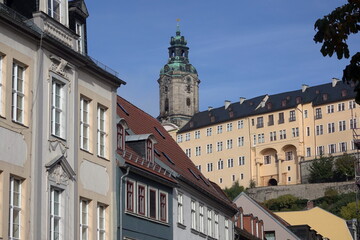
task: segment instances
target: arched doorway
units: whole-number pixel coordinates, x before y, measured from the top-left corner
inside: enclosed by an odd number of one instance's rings
[[[277,186],[278,184],[277,180],[273,178],[271,178],[268,183],[268,186]]]

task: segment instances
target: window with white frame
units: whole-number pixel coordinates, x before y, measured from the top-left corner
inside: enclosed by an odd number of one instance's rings
[[[217,134],[221,134],[222,132],[222,125],[218,125],[220,126],[217,126]]]
[[[292,128],[292,137],[298,137],[299,135],[299,129],[297,126],[296,128]]]
[[[285,156],[287,161],[293,160],[293,152],[291,151],[287,151],[286,153],[285,151]]]
[[[244,146],[244,137],[242,136],[240,137],[238,137],[238,146],[241,147],[239,146]]]
[[[264,133],[260,133],[262,134],[258,134],[258,143],[264,143],[265,141]]]
[[[345,142],[340,142],[339,145],[339,151],[342,152],[346,152],[347,150],[347,143]]]
[[[324,150],[324,146],[318,146],[317,149],[317,155],[321,156],[324,155],[325,151]]]
[[[211,136],[212,134],[212,128],[210,127],[211,128],[207,128],[207,136]]]
[[[190,141],[190,136],[191,134],[190,133],[186,133],[185,136],[185,141]]]
[[[25,85],[24,82],[25,68],[14,62],[13,64],[12,87],[12,120],[19,123],[24,123],[24,105],[25,93],[24,89]]]
[[[146,161],[151,162],[153,163],[154,161],[154,149],[153,142],[149,139],[147,139],[146,144]]]
[[[232,139],[228,139],[227,142],[227,149],[232,149],[232,143],[233,143]]]
[[[163,192],[160,191],[160,220],[164,222],[167,222],[167,214],[168,210],[167,208],[168,204],[167,202],[168,200],[167,193]]]
[[[189,148],[187,149],[185,149],[186,156],[187,155],[190,159],[191,155],[191,149]]]
[[[239,166],[245,165],[245,156],[240,156],[239,159]]]
[[[193,200],[191,200],[191,228],[195,230],[197,229],[196,216],[196,202]]]
[[[200,137],[200,130],[195,131],[195,135],[194,133],[195,139],[199,139]]]
[[[80,199],[80,239],[85,240],[89,239],[88,236],[88,227],[89,229],[88,222],[88,214],[89,216],[88,208],[89,202],[86,200],[82,199],[81,201]]]
[[[177,142],[180,143],[183,141],[183,137],[182,134],[178,134],[180,135],[177,135]]]
[[[316,108],[315,111],[315,119],[321,119],[322,117],[322,112],[321,108]]]
[[[311,155],[311,149],[312,148],[308,147],[306,149],[306,157],[310,157]]]
[[[222,178],[219,178],[219,182],[221,185],[222,182]]]
[[[217,150],[218,152],[223,150],[223,142],[217,142]]]
[[[105,240],[106,238],[106,208],[104,205],[100,204],[98,204],[97,209],[97,240]]]
[[[239,120],[238,123],[238,129],[242,129],[244,126],[244,121],[243,120]]]
[[[350,129],[356,129],[357,127],[357,122],[355,117],[354,119],[350,119]]]
[[[330,144],[328,145],[329,151],[328,150],[329,154],[337,153],[336,152],[336,144]]]
[[[3,75],[2,77],[3,73],[3,65],[2,67],[3,63],[3,57],[4,56],[0,55],[0,116],[3,115]]]
[[[276,131],[272,131],[274,132],[270,132],[270,141],[276,141]]]
[[[153,219],[157,219],[158,218],[157,215],[158,197],[158,193],[157,189],[149,187],[149,217]]]
[[[57,79],[53,77],[52,82],[52,96],[51,117],[51,131],[52,135],[65,139],[66,125],[66,99],[65,84]]]
[[[51,240],[55,240],[62,239],[62,233],[61,235],[62,229],[62,214],[61,195],[62,191],[61,190],[57,188],[51,187],[50,198],[50,238]]]
[[[134,199],[135,201],[134,194],[134,182],[132,181],[127,180],[126,183],[126,210],[130,212],[134,212]]]
[[[207,171],[209,172],[213,171],[213,163],[207,163]]]
[[[145,215],[146,213],[146,186],[139,183],[137,185],[137,213],[141,215]]]
[[[199,171],[201,172],[201,165],[198,165],[196,166]]]
[[[80,147],[83,149],[88,151],[89,149],[89,130],[90,126],[89,121],[89,109],[90,101],[87,99],[83,97],[81,97],[80,102]]]
[[[328,123],[328,133],[334,133],[335,131],[335,123]]]
[[[229,240],[230,239],[229,224],[229,220],[227,219],[225,219],[225,240]]]
[[[323,133],[323,125],[317,125],[316,128],[316,135],[322,135]]]
[[[329,113],[333,113],[334,111],[334,105],[328,105],[327,107],[327,111],[328,115]]]
[[[307,118],[308,116],[308,110],[304,110],[304,118]]]
[[[211,237],[213,236],[212,225],[212,211],[213,210],[209,209],[207,211],[207,232],[208,236],[212,236]]]
[[[223,160],[221,159],[219,159],[218,164],[218,170],[224,169],[223,168]]]
[[[233,183],[235,180],[235,175],[233,173],[232,178]]]
[[[296,119],[296,117],[295,110],[292,110],[288,113],[290,113],[289,116],[289,121],[295,121]]]
[[[306,127],[307,136],[310,136],[311,134],[311,132],[310,127]]]
[[[199,204],[199,230],[201,233],[205,233],[205,228],[204,223],[205,225],[204,216],[204,206],[201,204]]]
[[[177,198],[178,206],[177,210],[178,216],[178,223],[183,224],[184,224],[184,214],[183,199],[183,195],[182,193],[178,193]]]
[[[346,129],[346,121],[344,120],[340,121],[339,122],[339,131],[345,131]]]
[[[76,42],[77,44],[77,51],[83,54],[85,49],[84,38],[84,24],[80,23],[81,22],[76,21],[75,26],[76,34],[80,36],[79,37]]]
[[[230,131],[232,131],[232,123],[227,123],[227,129],[228,133]]]
[[[350,100],[352,101],[349,101],[349,109],[353,109],[356,108],[356,104],[354,100]]]
[[[244,174],[242,172],[240,175],[240,179],[243,180],[244,178]]]
[[[105,153],[106,147],[106,110],[104,107],[100,106],[98,106],[98,127],[97,131],[98,145],[98,155],[101,157],[105,157],[106,151]]]
[[[207,144],[207,152],[208,154],[212,153],[212,144]]]
[[[257,142],[256,134],[254,134],[253,137],[253,146],[256,146],[256,140]]]
[[[22,191],[21,186],[22,182],[21,180],[11,176],[10,181],[10,186],[9,207],[9,235],[10,239],[20,239],[21,237],[21,217]]]
[[[194,149],[196,150],[195,153],[196,156],[200,156],[201,154],[201,146],[198,146]]]
[[[48,15],[55,19],[55,20],[60,22],[61,20],[61,1],[63,0],[48,0]]]
[[[125,130],[123,125],[121,124],[117,124],[117,149],[120,150],[125,150]]]
[[[281,130],[279,131],[280,139],[281,140],[286,139],[286,130]]]
[[[339,103],[338,106],[338,111],[344,111],[345,109],[345,104],[343,103]]]
[[[271,155],[265,155],[264,158],[264,164],[271,164]]]
[[[229,158],[228,161],[228,168],[232,168],[233,166],[233,158]]]
[[[219,239],[219,215],[218,213],[214,213],[214,237],[215,239]]]

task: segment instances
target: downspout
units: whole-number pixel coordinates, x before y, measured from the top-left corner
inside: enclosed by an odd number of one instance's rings
[[[120,190],[119,196],[120,194],[119,205],[120,205],[118,209],[118,213],[119,225],[118,223],[119,234],[120,240],[123,239],[122,228],[122,215],[123,211],[122,206],[122,185],[124,177],[128,176],[130,168],[128,165],[126,168],[126,172],[122,177],[121,175],[120,182],[120,187],[119,192]]]

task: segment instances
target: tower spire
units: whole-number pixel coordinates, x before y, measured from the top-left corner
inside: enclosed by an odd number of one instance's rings
[[[177,21],[176,35],[179,36],[181,35],[179,21],[180,23],[180,19],[179,18],[175,20]]]

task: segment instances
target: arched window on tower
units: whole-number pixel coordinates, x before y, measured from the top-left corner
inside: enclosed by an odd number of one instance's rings
[[[167,97],[165,100],[165,106],[164,111],[167,112],[169,111],[169,101]]]
[[[183,49],[181,52],[181,56],[184,57],[185,55],[185,51]]]
[[[186,104],[189,108],[190,104],[191,106],[191,102],[190,98],[187,98],[186,100]]]

